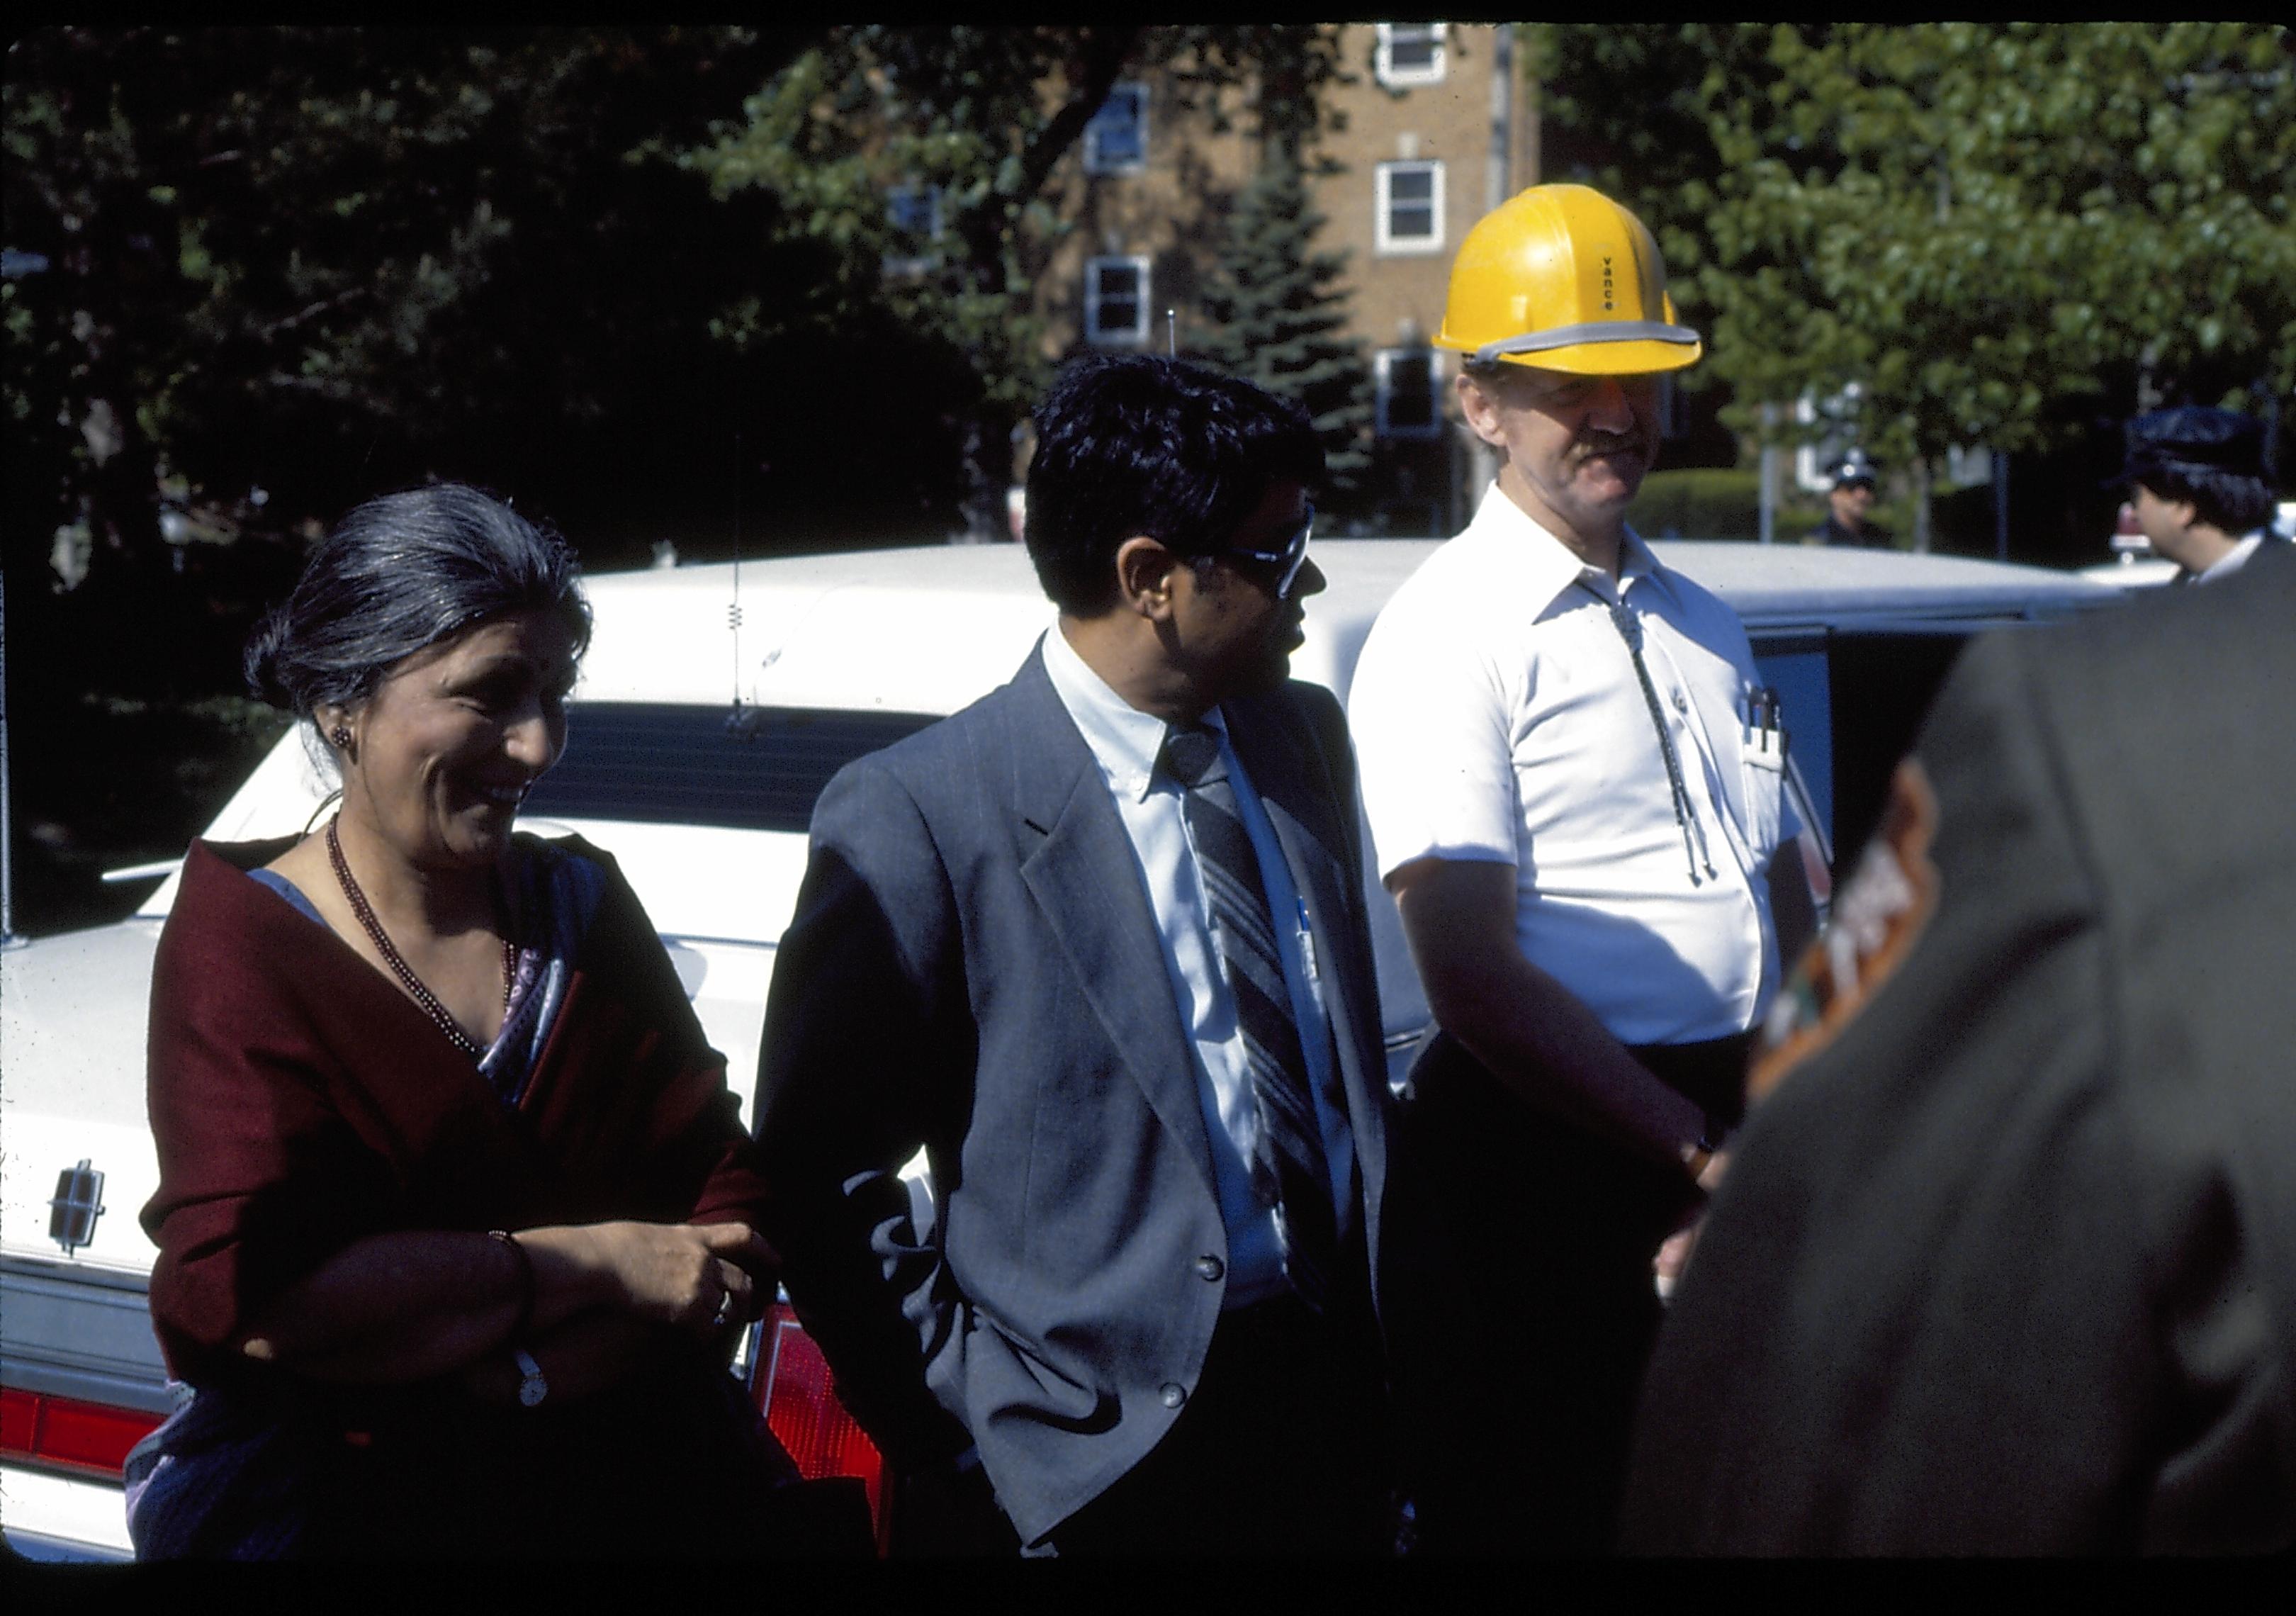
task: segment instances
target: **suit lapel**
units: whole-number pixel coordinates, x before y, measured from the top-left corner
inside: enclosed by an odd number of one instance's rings
[[[1184,1144],[1187,1156],[1212,1190],[1210,1150],[1192,1054],[1185,1040],[1153,915],[1136,871],[1136,855],[1094,758],[1050,683],[1038,650],[1015,677],[1004,715],[1022,876],[1118,1056],[1160,1120]]]

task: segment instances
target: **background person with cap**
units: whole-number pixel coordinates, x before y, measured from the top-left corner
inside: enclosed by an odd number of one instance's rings
[[[1875,498],[1877,478],[1874,468],[1861,449],[1852,448],[1831,469],[1832,488],[1828,495],[1829,511],[1826,520],[1808,534],[1807,542],[1833,546],[1884,548],[1892,547],[1893,536],[1889,529],[1866,521]]]
[[[2128,424],[2127,462],[2114,482],[2127,485],[2139,526],[2154,551],[2183,568],[2178,582],[2210,582],[2238,571],[2268,537],[2275,504],[2264,460],[2262,426],[2246,414],[2220,409],[2185,406],[2144,414]]]
[[[1473,521],[1398,589],[1366,641],[1349,697],[1375,850],[1439,1028],[1413,1066],[1406,1128],[1442,1197],[1439,1231],[1478,1279],[1449,1302],[1471,1363],[1452,1382],[1475,1406],[1439,1431],[1418,1481],[1423,1544],[1429,1550],[1595,1552],[1607,1546],[1639,1374],[1658,1321],[1652,1254],[1699,1198],[1698,1179],[1741,1110],[1745,1046],[1781,975],[1770,874],[1782,848],[1790,947],[1808,927],[1810,899],[1791,846],[1800,825],[1782,792],[1784,736],[1740,623],[1720,601],[1659,562],[1623,518],[1657,452],[1657,377],[1700,358],[1701,339],[1677,323],[1654,242],[1633,214],[1585,186],[1549,184],[1523,192],[1471,231],[1454,266],[1439,345],[1467,355],[1456,395],[1468,424],[1502,462]]]

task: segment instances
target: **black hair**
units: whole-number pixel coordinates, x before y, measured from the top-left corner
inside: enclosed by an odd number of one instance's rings
[[[1036,411],[1037,448],[1027,476],[1024,539],[1045,592],[1064,612],[1097,616],[1119,598],[1114,554],[1126,538],[1145,534],[1183,556],[1205,555],[1224,546],[1275,482],[1290,480],[1313,491],[1324,475],[1324,453],[1304,409],[1248,381],[1196,363],[1144,355],[1090,355],[1066,366]]]
[[[310,721],[320,704],[355,705],[370,697],[393,666],[429,647],[504,614],[530,610],[555,612],[570,635],[578,659],[589,642],[591,618],[579,587],[579,563],[570,546],[548,524],[530,521],[475,488],[442,483],[371,499],[353,509],[314,550],[292,594],[261,619],[245,650],[242,667],[252,694]]]
[[[2267,523],[2275,514],[2276,503],[2270,487],[2259,478],[2194,463],[2156,460],[2130,476],[2131,482],[2140,482],[2166,502],[2192,502],[2198,520],[2232,536],[2243,535]]]

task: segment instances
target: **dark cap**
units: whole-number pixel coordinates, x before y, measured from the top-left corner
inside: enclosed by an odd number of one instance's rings
[[[1862,449],[1853,447],[1839,461],[1832,464],[1828,469],[1833,488],[1839,488],[1861,483],[1870,487],[1879,483],[1875,469]]]
[[[2174,466],[2216,469],[2236,476],[2264,479],[2262,425],[2248,415],[2226,410],[2196,406],[2183,406],[2152,412],[2133,419],[2127,428],[2127,463],[2112,481],[2119,483],[2141,479],[2145,472]]]

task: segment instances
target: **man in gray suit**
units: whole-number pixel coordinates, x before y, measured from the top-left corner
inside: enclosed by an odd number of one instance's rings
[[[1384,1369],[1375,1294],[1390,1107],[1365,906],[1353,761],[1336,699],[1285,676],[1319,572],[1305,553],[1323,455],[1303,413],[1248,384],[1187,363],[1141,357],[1079,361],[1039,407],[1024,537],[1059,620],[1009,684],[947,720],[841,770],[816,808],[809,870],[778,956],[760,1060],[758,1133],[780,1201],[767,1226],[797,1308],[834,1368],[840,1397],[906,1480],[907,1523],[931,1546],[1019,1547],[1027,1553],[1378,1552],[1388,1535]],[[921,1145],[931,1161],[934,1215],[920,1224],[896,1174]],[[967,1504],[979,1530],[964,1544],[947,1535]]]

